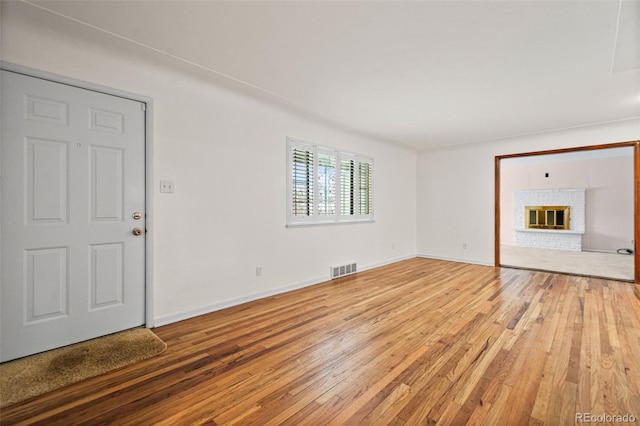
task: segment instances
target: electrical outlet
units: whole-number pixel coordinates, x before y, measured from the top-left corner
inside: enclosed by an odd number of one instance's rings
[[[256,272],[255,270],[256,276],[261,276],[262,274],[262,267],[260,266],[256,266]]]
[[[467,247],[467,244],[468,243],[464,242],[462,244],[462,249],[466,249],[465,250],[469,247]]]
[[[160,192],[163,193],[173,193],[174,191],[174,185],[173,181],[164,180],[160,180]]]

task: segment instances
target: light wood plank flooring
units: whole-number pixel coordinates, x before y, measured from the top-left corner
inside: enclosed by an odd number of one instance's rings
[[[1,414],[2,423],[73,424],[187,425],[202,424],[277,425],[407,424],[568,425],[576,422],[576,413],[631,415],[640,419],[640,303],[630,283],[514,269],[490,267],[416,258],[155,329],[168,345],[167,351],[159,356],[5,409]]]

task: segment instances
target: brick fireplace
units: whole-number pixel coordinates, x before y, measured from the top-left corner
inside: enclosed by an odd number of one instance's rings
[[[514,192],[514,217],[516,245],[523,247],[578,251],[582,251],[582,237],[585,232],[585,193],[586,189],[559,189],[555,190],[531,190]]]

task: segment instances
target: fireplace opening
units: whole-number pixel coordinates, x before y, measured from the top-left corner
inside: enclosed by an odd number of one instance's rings
[[[544,229],[569,230],[569,206],[525,206],[525,227],[528,229]]]

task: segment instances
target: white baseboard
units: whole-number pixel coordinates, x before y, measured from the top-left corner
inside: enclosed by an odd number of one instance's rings
[[[224,309],[264,298],[313,285],[321,283],[329,280],[329,275],[308,281],[300,282],[295,284],[245,296],[218,303],[202,306],[192,310],[180,312],[156,318],[154,322],[156,327],[173,323]]]
[[[365,266],[360,268],[358,272],[360,272],[380,267],[388,265],[405,260],[411,259],[417,257],[416,253],[411,255],[405,256],[382,262]]]
[[[256,293],[218,303],[202,306],[195,309],[171,314],[155,318],[153,323],[155,328],[161,326],[188,319],[242,304],[279,294],[330,281],[330,275],[325,276],[277,288],[263,292]],[[358,272],[361,272],[416,257],[415,254],[403,257],[394,259],[387,261],[369,265],[359,268]]]
[[[427,254],[417,254],[417,257],[430,259],[450,261],[454,262],[463,263],[474,264],[486,266],[494,266],[494,264],[489,262],[470,259],[465,259],[439,256]]]

